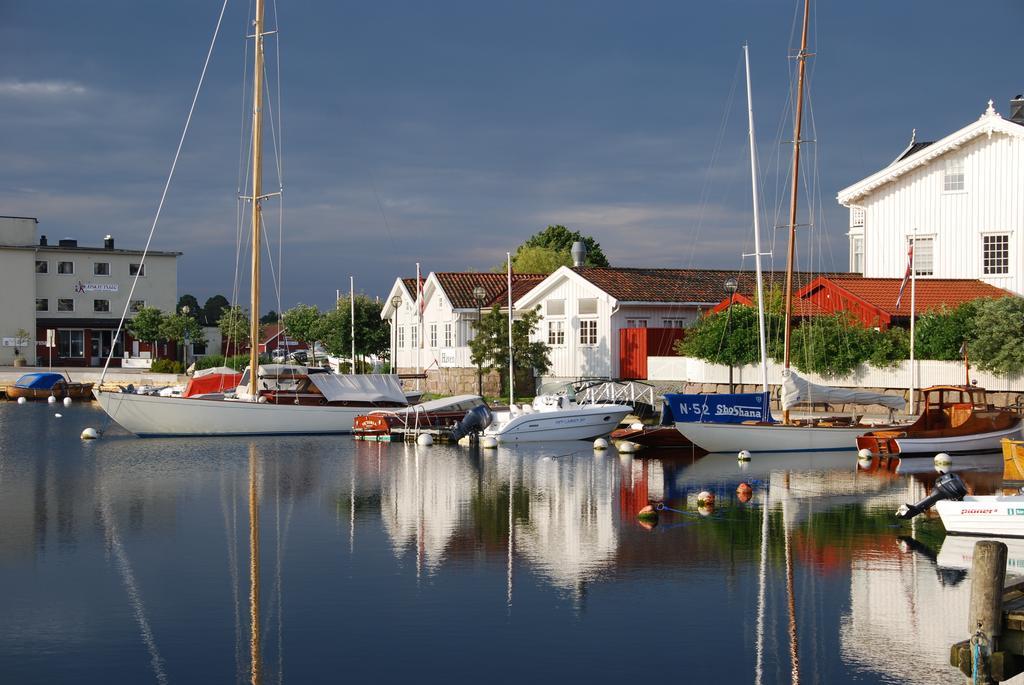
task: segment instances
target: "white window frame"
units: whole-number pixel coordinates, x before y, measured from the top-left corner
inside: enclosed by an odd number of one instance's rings
[[[565,298],[553,298],[545,301],[545,312],[548,317],[560,317],[565,316]],[[556,303],[560,305],[554,308],[562,311],[552,311],[552,305]]]
[[[986,232],[981,234],[982,238],[981,265],[981,272],[983,276],[998,277],[1005,277],[1010,275],[1011,271],[1011,251],[1010,246],[1011,236],[1009,232]],[[1002,271],[989,271],[988,258],[986,251],[988,246],[986,243],[990,238],[1001,238],[1005,240],[1004,246],[1005,250],[1005,269]]]
[[[864,253],[865,238],[863,234],[853,234],[850,239],[850,272],[863,274],[864,270]]]
[[[686,328],[687,319],[682,318],[667,318],[663,320],[663,327],[673,329],[682,329]]]
[[[452,323],[446,322],[444,325],[444,347],[449,348],[453,347],[453,330]]]
[[[959,157],[946,158],[943,169],[943,193],[956,193],[965,192],[966,188],[965,180],[964,159]]]
[[[565,319],[548,319],[547,334],[548,346],[553,347],[565,347]]]
[[[435,323],[429,323],[429,331],[430,349],[437,349],[438,345],[437,324]]]
[[[137,300],[132,300],[130,304],[129,311],[131,313],[140,312],[146,305],[146,301],[143,299],[139,299]]]
[[[634,318],[626,318],[626,328],[649,328],[649,318],[641,318],[638,317]]]
[[[865,226],[866,216],[866,212],[864,208],[854,206],[850,208],[850,228],[862,228]]]
[[[419,324],[415,324],[410,327],[410,346],[412,350],[418,348],[419,340]]]
[[[57,261],[57,271],[58,275],[75,275],[75,270],[74,261]],[[66,264],[70,265],[71,271],[62,271],[61,267]]]
[[[98,276],[110,276],[110,262],[94,262],[93,265],[94,266],[93,275]],[[105,268],[105,272],[101,273],[98,268],[102,266],[106,267]]]
[[[397,348],[402,350],[405,346],[405,333],[406,327],[403,325],[399,325],[397,328]]]
[[[49,263],[48,260],[36,260],[35,273],[41,275],[49,273],[48,268]],[[40,270],[40,266],[42,266],[42,270]]]
[[[914,243],[914,269],[916,277],[933,277],[935,274],[935,245],[936,243],[934,235],[907,236],[907,247],[909,248],[910,243]],[[926,241],[929,245],[930,253],[929,257],[930,261],[929,267],[926,271],[919,266],[919,259],[920,255],[918,245]]]
[[[594,347],[598,344],[598,322],[597,318],[581,318],[579,321],[579,346]]]
[[[129,263],[129,276],[132,277],[136,276],[136,273],[132,273],[133,269],[137,271],[139,278],[146,278],[146,271],[144,263]]]
[[[57,312],[75,312],[75,302],[74,298],[57,298]],[[62,309],[62,303],[70,303],[71,306],[70,309]]]

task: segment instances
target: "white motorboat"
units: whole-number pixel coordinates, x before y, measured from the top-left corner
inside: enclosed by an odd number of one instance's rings
[[[541,394],[536,397],[531,404],[513,405],[508,409],[495,411],[493,423],[484,431],[484,435],[495,437],[499,443],[509,443],[566,440],[590,440],[610,434],[632,410],[631,406],[616,404],[577,404],[572,396],[565,394]]]
[[[972,568],[974,547],[979,540],[955,535],[948,535],[943,541],[936,559],[936,565],[941,568],[968,570]],[[1008,574],[1021,575],[1024,571],[1024,539],[1017,538],[990,536],[985,535],[985,539],[1004,543],[1007,547],[1008,552],[1006,569]]]
[[[930,495],[916,504],[904,504],[897,512],[897,518],[910,519],[934,506],[939,514],[947,533],[954,534],[1009,537],[1024,537],[1024,495],[968,495],[966,486],[956,473],[945,473],[938,478]]]

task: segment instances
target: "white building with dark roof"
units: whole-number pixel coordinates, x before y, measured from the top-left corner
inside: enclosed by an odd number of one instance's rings
[[[991,101],[978,119],[932,143],[914,140],[891,164],[837,193],[838,202],[849,209],[850,269],[867,277],[900,278],[906,271],[909,242],[915,241],[916,275],[925,278],[980,279],[998,287],[1024,295],[1024,172],[1024,97],[1019,95],[1010,102],[1010,118],[1002,118]]]

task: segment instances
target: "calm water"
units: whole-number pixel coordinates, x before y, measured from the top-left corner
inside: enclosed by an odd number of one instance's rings
[[[789,683],[795,664],[803,683],[961,683],[958,673],[946,665],[949,644],[965,637],[970,541],[945,537],[940,522],[896,525],[891,514],[902,501],[918,499],[934,477],[929,460],[918,475],[858,471],[853,454],[810,457],[762,456],[742,471],[732,456],[641,458],[594,452],[583,442],[486,451],[355,442],[346,437],[138,440],[112,427],[101,441],[79,441],[82,427],[103,425],[103,413],[91,406],[6,405],[0,411],[0,683],[221,683],[250,681],[253,649],[262,682],[358,681],[615,682],[638,679],[670,682]],[[650,497],[687,513],[665,515],[650,531],[634,518]],[[705,489],[717,493],[717,508],[705,517],[697,513],[696,493]],[[734,489],[743,480],[755,487],[750,503],[739,502]],[[970,474],[979,491],[994,485],[998,475]],[[253,570],[260,581],[255,621],[249,597]],[[1010,549],[1011,564],[1024,565],[1024,549]],[[250,529],[250,501],[258,506],[258,530]],[[255,565],[250,558],[250,533],[260,541]],[[797,659],[791,655],[791,628],[798,638]]]

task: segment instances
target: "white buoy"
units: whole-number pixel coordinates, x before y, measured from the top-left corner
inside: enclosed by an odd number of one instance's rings
[[[17,399],[17,403],[20,404],[25,404],[27,403],[27,399],[24,397],[20,397]]]
[[[86,440],[90,440],[99,438],[99,433],[96,429],[91,427],[87,427],[82,431],[81,435],[81,439]]]
[[[624,440],[617,443],[616,447],[619,453],[625,454],[629,454],[637,452],[640,446],[633,442]]]
[[[609,443],[605,438],[598,438],[594,441],[593,446],[595,450],[607,450]]]
[[[934,458],[934,464],[937,470],[948,470],[952,466],[953,461],[950,455],[946,453],[939,453]]]
[[[751,459],[751,454],[748,450],[744,449],[737,454],[738,461],[745,462],[749,462]]]
[[[858,457],[857,463],[859,468],[863,470],[867,470],[871,468],[873,461],[870,457],[866,458],[862,457]]]
[[[56,402],[57,401],[55,396],[52,395],[48,397],[47,402],[50,404],[52,404]]]
[[[426,433],[421,433],[417,438],[416,443],[420,446],[431,446],[433,443],[433,439],[431,435]]]
[[[72,399],[69,397],[65,397],[63,400],[63,405],[66,407],[70,407],[72,404]]]
[[[645,425],[641,422],[635,422],[630,425],[631,430],[643,430]]]
[[[483,436],[480,440],[480,446],[487,449],[492,449],[497,448],[498,442],[496,438],[492,436]]]
[[[266,396],[260,395],[257,400],[257,403],[265,403],[268,401],[267,400]]]
[[[457,442],[458,446],[468,447],[471,443],[470,437],[471,436],[467,435],[460,438]]]
[[[872,451],[866,448],[861,448],[857,454],[859,459],[871,459],[873,455]]]
[[[62,418],[62,414],[60,413],[55,413],[54,416],[56,418]]]

